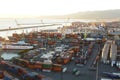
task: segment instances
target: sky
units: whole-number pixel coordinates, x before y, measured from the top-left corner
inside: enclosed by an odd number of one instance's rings
[[[36,16],[53,15],[64,15],[78,12],[85,11],[90,11],[103,10],[116,9],[120,9],[120,0],[0,0],[0,17],[14,17],[31,16]]]

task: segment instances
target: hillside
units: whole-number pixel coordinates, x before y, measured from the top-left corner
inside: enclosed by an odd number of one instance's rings
[[[66,18],[77,19],[120,19],[120,9],[115,9],[117,10],[110,10],[98,11],[94,11],[80,12],[71,14],[59,16],[42,16],[39,18],[51,18],[62,19]]]

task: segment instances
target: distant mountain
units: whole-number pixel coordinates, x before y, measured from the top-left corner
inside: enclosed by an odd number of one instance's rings
[[[68,18],[75,19],[120,19],[120,9],[115,9],[117,10],[110,10],[98,11],[94,11],[80,12],[71,14],[58,16],[43,16],[39,18],[51,18],[62,19],[66,18],[64,19]]]

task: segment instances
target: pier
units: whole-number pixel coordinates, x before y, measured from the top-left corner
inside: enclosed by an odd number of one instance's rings
[[[44,27],[53,26],[62,25],[60,24],[48,24],[46,25],[40,25],[34,26],[22,27],[11,28],[5,29],[0,29],[0,31],[7,31],[10,30],[8,31],[13,30],[26,29],[33,28]]]

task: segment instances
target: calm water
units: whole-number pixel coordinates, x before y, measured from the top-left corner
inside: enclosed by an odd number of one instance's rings
[[[72,22],[77,21],[90,22],[86,20],[71,19],[46,19],[32,18],[23,18],[21,19],[0,19],[0,29],[8,29],[9,27],[14,28],[20,27],[31,26],[39,25],[52,24],[52,23],[55,24],[55,23],[62,24],[57,26],[42,27],[38,28],[26,29],[16,30],[10,31],[0,32],[0,36],[7,38],[7,36],[11,36],[13,32],[14,34],[15,32],[18,33],[22,33],[24,30],[24,32],[28,32],[37,30],[46,29],[56,29],[58,27],[63,27],[61,26],[66,25]],[[21,25],[18,25],[19,24]]]
[[[10,60],[14,57],[18,57],[20,56],[16,53],[5,52],[0,56],[5,60]]]

